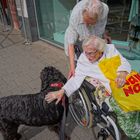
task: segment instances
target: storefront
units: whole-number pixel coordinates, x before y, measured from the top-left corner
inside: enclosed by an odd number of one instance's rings
[[[11,26],[11,21],[10,16],[11,16],[10,12],[10,8],[7,6],[9,6],[6,0],[1,0],[0,3],[0,22],[3,26],[4,24],[4,30],[2,31],[7,31],[8,30],[8,26]]]
[[[109,6],[109,11],[107,24],[106,28],[109,32],[112,39],[112,43],[118,48],[122,55],[128,59],[133,69],[137,70],[139,73],[140,71],[137,66],[139,64],[140,54],[140,14],[139,16],[140,11],[139,0],[115,0],[117,1],[111,0],[101,0],[104,2]],[[43,1],[38,0],[34,0],[35,2],[35,10],[38,28],[39,39],[41,39],[51,43],[56,46],[63,48],[64,44],[64,34],[66,29],[68,25],[69,19],[70,14],[73,7],[79,0],[41,0]],[[135,15],[133,16],[135,17],[130,19],[131,15]],[[135,24],[137,20],[138,24]],[[132,21],[134,21],[134,25],[133,23]]]
[[[78,1],[74,0],[67,0],[69,1],[63,0],[45,0],[39,1],[41,0],[35,0],[36,10],[36,15],[37,19],[38,27],[39,38],[43,40],[45,40],[51,43],[55,43],[53,44],[58,45],[61,47],[63,47],[64,39],[64,34],[66,29],[68,25],[70,13],[73,7],[76,3]]]
[[[74,6],[78,1],[79,0],[45,0],[39,1],[41,0],[35,0],[35,10],[38,27],[38,32],[40,40],[41,39],[49,42],[56,45],[57,46],[63,47],[64,43],[64,34],[67,27],[68,26],[69,18],[71,11]],[[132,0],[120,0],[116,1],[112,0],[101,0],[108,4],[109,8],[108,22],[107,23],[106,29],[109,30],[111,36],[113,41],[116,45],[125,46],[129,45],[128,44],[129,33],[130,27],[130,23],[128,20],[129,17]]]

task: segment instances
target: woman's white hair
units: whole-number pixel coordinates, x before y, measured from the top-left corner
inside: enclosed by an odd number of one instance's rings
[[[83,41],[82,47],[84,50],[85,47],[89,47],[89,46],[94,48],[101,52],[105,52],[104,51],[106,47],[106,45],[105,40],[102,39],[96,36],[93,35],[88,37]]]
[[[86,6],[83,12],[86,11],[89,13],[89,16],[94,18],[97,14],[98,18],[99,20],[100,18],[100,17],[103,11],[103,5],[101,1],[99,0],[88,0],[86,4]]]

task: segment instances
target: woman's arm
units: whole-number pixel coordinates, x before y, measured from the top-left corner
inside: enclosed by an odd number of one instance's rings
[[[72,95],[71,94],[75,92],[81,85],[85,77],[84,76],[76,75],[75,76],[75,77],[70,78],[67,82],[60,90],[56,91],[50,92],[45,96],[45,100],[49,103],[55,100],[56,100],[56,105],[59,101],[60,103],[60,101],[64,95],[65,93],[68,97]]]
[[[121,87],[125,84],[126,80],[126,76],[131,72],[131,66],[127,60],[127,59],[123,57],[119,51],[117,50],[113,44],[107,44],[106,53],[108,58],[115,57],[113,56],[117,56],[119,55],[121,63],[117,70],[117,76],[115,80],[115,81],[117,85],[117,87]]]
[[[70,94],[72,94],[80,87],[86,76],[85,77],[86,73],[86,71],[84,75],[84,73],[81,73],[80,68],[81,68],[80,64],[79,64],[76,69],[76,72],[74,77],[72,76],[66,83],[63,87],[61,87],[63,88],[58,91],[51,92],[49,93],[45,96],[45,100],[49,103],[53,101],[53,100],[57,100],[56,101],[57,104],[62,98],[65,93],[68,97],[72,95]]]
[[[118,68],[117,71],[117,76],[115,80],[115,81],[117,85],[118,88],[119,86],[119,88],[123,86],[124,85],[126,81],[126,77],[131,71],[131,66],[127,60],[127,59],[123,57],[119,51],[113,46],[110,47],[114,47],[111,49],[113,50],[112,53],[114,55],[119,55],[120,56],[121,64]]]
[[[70,69],[68,75],[68,79],[69,79],[73,76],[75,76],[75,56],[74,45],[70,44],[72,45],[69,45],[68,49],[69,59]]]
[[[75,53],[74,48],[75,42],[76,42],[78,37],[78,33],[76,31],[72,26],[73,25],[69,25],[69,26],[66,31],[65,34],[65,49],[67,56],[68,54],[69,59],[70,71],[69,69],[68,79],[72,76],[76,75],[75,74],[75,60],[74,62],[75,58]]]

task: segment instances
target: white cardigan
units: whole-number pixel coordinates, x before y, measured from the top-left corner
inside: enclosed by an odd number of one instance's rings
[[[111,89],[109,83],[109,81],[104,75],[100,69],[98,65],[98,62],[102,60],[104,58],[110,58],[119,55],[121,59],[121,65],[119,66],[117,71],[127,71],[129,74],[131,71],[131,67],[127,60],[120,54],[113,44],[107,44],[107,45],[102,57],[97,61],[93,63],[92,63],[89,61],[84,53],[81,54],[78,60],[76,69],[75,70],[75,76],[70,78],[67,82],[63,87],[63,88],[66,92],[66,94],[68,97],[78,89],[81,85],[86,76],[92,77],[98,79],[107,89],[111,94]]]

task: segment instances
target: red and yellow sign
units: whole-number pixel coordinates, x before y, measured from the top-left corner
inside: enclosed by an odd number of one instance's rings
[[[136,72],[132,72],[130,76],[127,78],[125,86],[124,85],[123,90],[125,94],[127,97],[131,94],[136,94],[140,93],[140,74]]]

